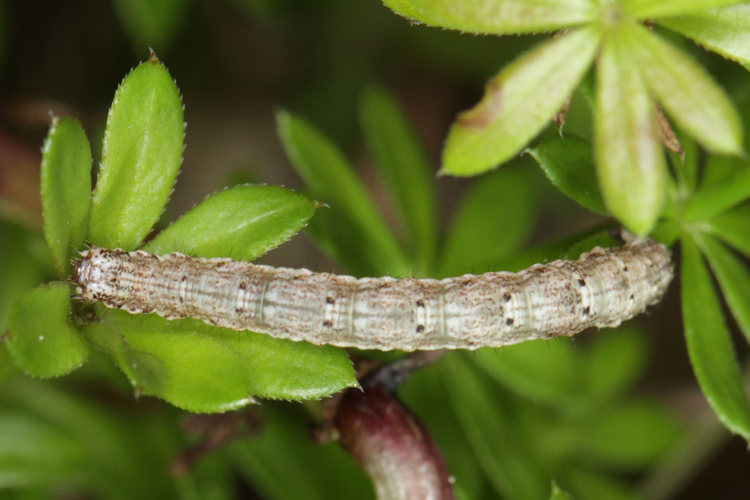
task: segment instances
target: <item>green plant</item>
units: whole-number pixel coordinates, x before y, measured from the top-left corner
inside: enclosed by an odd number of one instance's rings
[[[413,129],[393,99],[379,87],[368,88],[361,96],[359,115],[366,142],[396,210],[397,233],[387,224],[344,154],[311,123],[285,110],[277,114],[278,131],[286,152],[312,197],[329,209],[293,192],[272,186],[235,186],[212,195],[149,240],[173,187],[183,148],[184,127],[179,93],[165,68],[153,57],[133,70],[120,85],[109,113],[98,181],[90,199],[91,149],[80,125],[70,118],[54,119],[44,149],[41,180],[47,252],[36,235],[3,222],[3,256],[10,275],[0,290],[0,331],[7,331],[0,347],[0,381],[19,371],[36,378],[58,377],[86,365],[58,382],[39,382],[19,375],[0,387],[0,433],[15,438],[0,445],[0,486],[37,492],[81,492],[109,497],[125,497],[131,483],[153,485],[143,496],[229,496],[232,468],[268,497],[287,498],[361,495],[367,480],[335,445],[312,445],[303,431],[306,414],[325,420],[320,398],[358,384],[347,353],[339,349],[309,346],[215,328],[193,320],[169,322],[153,316],[133,316],[71,301],[69,261],[85,243],[163,253],[178,251],[201,257],[225,256],[250,261],[290,238],[305,225],[318,244],[354,275],[443,276],[490,268],[519,269],[538,261],[578,254],[598,244],[612,245],[606,226],[530,249],[522,249],[543,209],[541,202],[563,193],[594,212],[619,214],[596,182],[595,155],[588,139],[544,134],[525,156],[478,180],[462,199],[443,239],[439,235],[433,171]],[[400,397],[419,415],[438,443],[456,480],[455,491],[464,497],[559,498],[567,491],[577,498],[656,497],[670,492],[659,472],[671,460],[667,451],[694,442],[682,421],[655,400],[632,397],[630,390],[644,368],[647,344],[641,330],[629,327],[593,336],[584,346],[572,348],[567,341],[534,342],[503,349],[451,354],[417,373],[401,388]],[[732,315],[746,337],[750,334],[750,274],[733,250],[750,257],[750,180],[745,159],[700,154],[697,144],[677,130],[685,161],[670,153],[664,175],[665,205],[654,233],[664,243],[680,242],[683,314],[688,352],[701,388],[719,418],[731,431],[749,439],[750,410],[720,303],[701,253],[706,257]],[[265,430],[256,438],[231,442],[226,449],[203,460],[185,477],[170,479],[164,463],[188,442],[174,430],[176,411],[163,405],[126,405],[129,389],[113,366],[125,375],[137,394],[152,395],[193,412],[219,412],[244,407],[257,398],[308,401],[305,406],[264,403]],[[96,399],[76,389],[104,379],[123,411],[102,410]],[[634,485],[621,476],[645,473],[648,480]],[[653,196],[625,184],[626,197]],[[59,280],[21,293],[55,273]],[[352,353],[357,358],[383,356],[375,353]],[[748,110],[747,95],[739,109]]]
[[[631,230],[641,235],[650,232],[663,210],[666,188],[666,166],[658,141],[665,136],[665,121],[658,121],[655,99],[679,126],[713,152],[736,154],[741,153],[741,120],[727,96],[692,58],[643,25],[647,22],[665,26],[741,64],[750,64],[746,43],[739,43],[750,16],[747,5],[735,0],[650,2],[637,0],[565,1],[558,2],[473,0],[456,5],[452,2],[425,0],[384,0],[385,4],[403,16],[430,25],[476,33],[505,34],[566,30],[508,65],[487,84],[484,97],[475,107],[459,116],[450,131],[443,154],[442,172],[453,175],[474,175],[486,171],[514,157],[560,111],[596,57],[597,61],[595,94],[590,97],[595,103],[595,148],[598,179],[608,209]]]

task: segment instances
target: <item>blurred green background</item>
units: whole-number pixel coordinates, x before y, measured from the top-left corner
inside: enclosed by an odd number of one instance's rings
[[[395,96],[414,125],[437,172],[441,144],[455,115],[478,100],[486,79],[536,41],[534,37],[481,37],[411,25],[374,0],[224,0],[0,1],[0,258],[11,266],[1,275],[0,316],[15,293],[45,278],[46,250],[37,234],[40,224],[38,189],[39,149],[50,121],[49,112],[77,117],[84,125],[97,155],[107,110],[119,80],[153,48],[182,91],[187,127],[187,144],[180,178],[165,220],[172,220],[212,191],[241,180],[303,188],[277,140],[274,111],[282,107],[309,118],[348,154],[387,218],[394,218],[364,146],[356,114],[360,93],[371,83],[381,84]],[[264,403],[265,431],[260,438],[240,440],[200,463],[194,473],[173,481],[167,467],[173,457],[193,440],[177,424],[185,414],[148,397],[135,402],[125,378],[104,360],[95,358],[84,369],[56,382],[38,382],[17,375],[0,386],[0,498],[141,497],[223,498],[231,495],[290,498],[303,492],[309,497],[346,496],[367,487],[366,479],[334,444],[319,449],[307,443],[304,405]],[[599,360],[616,359],[624,352],[634,353],[622,382],[635,397],[661,401],[687,429],[678,444],[656,458],[635,452],[629,463],[622,449],[609,453],[592,445],[578,457],[604,476],[613,473],[622,484],[648,484],[649,478],[673,477],[677,484],[664,489],[677,498],[746,498],[750,462],[744,442],[720,427],[701,396],[687,361],[679,320],[676,284],[664,303],[648,317],[648,331],[622,333],[624,346]],[[520,369],[513,376],[497,372],[492,378],[505,384],[496,397],[514,407],[512,418],[523,422],[538,441],[534,449],[565,450],[588,444],[563,442],[587,432],[585,421],[572,416],[564,387],[524,385]],[[594,226],[602,220],[575,205],[548,185],[528,156],[517,161],[534,199],[527,244],[548,241]],[[405,387],[403,396],[424,420],[447,455],[468,445],[454,434],[463,415],[441,418],[445,403],[440,378],[427,370]],[[341,266],[326,258],[307,237],[298,237],[263,258],[263,263],[341,272]],[[702,50],[692,51],[734,96],[747,94],[747,72]],[[437,179],[440,226],[444,227],[475,180]],[[590,115],[580,95],[574,97],[565,130],[588,138]],[[492,483],[466,465],[461,478],[469,484],[464,495],[496,496]],[[607,349],[584,335],[574,354]],[[518,363],[547,349],[557,352],[559,344],[518,351]],[[488,367],[503,352],[465,357]],[[548,382],[580,366],[553,367]],[[581,478],[583,468],[567,476],[590,486],[597,480]],[[469,369],[454,361],[446,370],[455,372]],[[26,267],[13,264],[26,259],[42,264]],[[252,427],[254,408],[240,426]],[[0,356],[0,380],[8,360]],[[508,366],[516,358],[508,349]]]

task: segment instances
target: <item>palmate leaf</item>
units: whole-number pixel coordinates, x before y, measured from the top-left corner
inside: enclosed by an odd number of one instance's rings
[[[597,29],[587,27],[577,29],[541,44],[514,61],[487,83],[483,99],[473,108],[460,114],[450,130],[443,153],[441,173],[459,176],[474,175],[488,170],[506,161],[521,150],[548,123],[570,95],[590,65],[596,51],[601,34]],[[533,102],[535,106],[529,107],[528,102]]]
[[[128,74],[118,88],[107,120],[101,166],[93,194],[89,232],[89,242],[99,246],[132,250],[144,239],[161,214],[171,192],[182,158],[184,130],[183,111],[178,89],[164,66],[153,56]]]
[[[750,440],[750,411],[740,371],[714,288],[707,269],[696,244],[690,236],[686,236],[681,239],[682,257],[682,307],[688,353],[697,379],[706,398],[718,417],[729,430]]]
[[[592,2],[584,0],[560,0],[553,2],[546,0],[465,0],[458,2],[451,0],[382,0],[385,5],[404,17],[429,25],[475,33],[501,34],[532,33],[557,29],[577,25],[596,19],[596,10]]]

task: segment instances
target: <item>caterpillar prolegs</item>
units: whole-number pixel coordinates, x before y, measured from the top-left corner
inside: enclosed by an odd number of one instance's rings
[[[142,251],[126,252],[95,247],[83,252],[75,265],[73,279],[81,298],[133,313],[155,313],[168,319],[198,318],[212,325],[239,330],[249,330],[291,340],[364,349],[395,350],[469,349],[504,346],[532,339],[571,336],[589,327],[612,327],[644,311],[646,307],[660,301],[673,275],[669,249],[650,239],[632,240],[618,248],[595,248],[575,261],[559,260],[546,264],[536,264],[518,273],[493,272],[442,279],[355,278],[300,269],[277,268],[220,258],[199,259],[176,253],[159,257]]]

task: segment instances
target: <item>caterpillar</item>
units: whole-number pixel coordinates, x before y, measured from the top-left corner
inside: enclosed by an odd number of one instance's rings
[[[75,261],[72,279],[81,298],[137,314],[153,312],[167,319],[196,318],[220,327],[257,332],[291,340],[364,349],[393,350],[475,349],[488,346],[497,347],[534,339],[571,336],[589,327],[614,327],[661,300],[674,274],[668,248],[650,239],[632,239],[620,247],[604,249],[598,246],[575,261],[558,260],[545,264],[536,264],[518,273],[493,272],[442,279],[357,278],[298,269],[278,268],[221,258],[199,259],[176,253],[158,256],[141,251],[130,252],[94,247],[82,252],[80,260]]]

